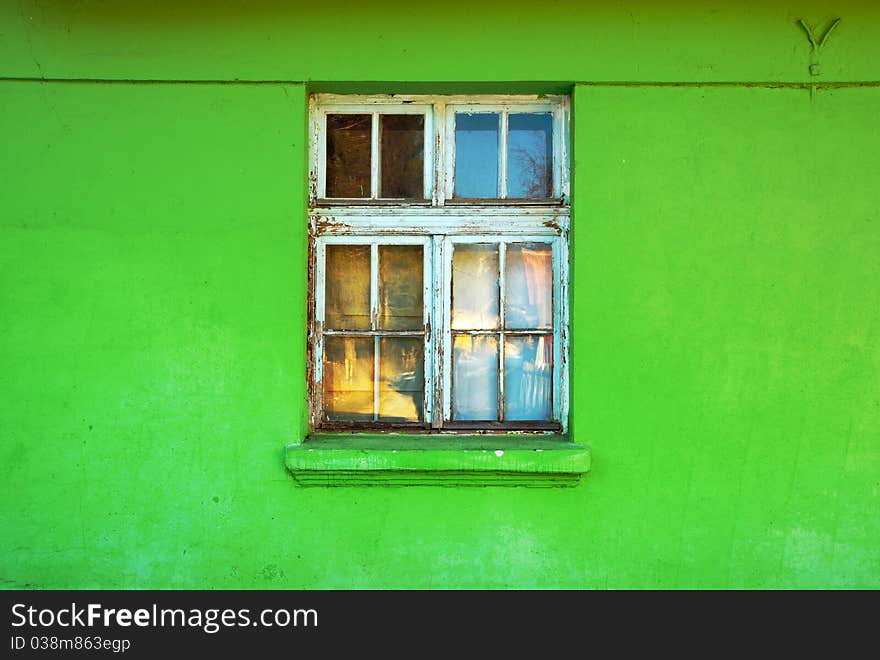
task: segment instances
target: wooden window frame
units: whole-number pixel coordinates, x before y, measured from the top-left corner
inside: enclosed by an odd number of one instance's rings
[[[537,103],[527,99],[498,102],[448,102],[445,107],[445,143],[443,167],[446,172],[444,198],[448,204],[468,204],[491,205],[507,204],[516,205],[542,205],[563,203],[568,194],[567,168],[565,164],[565,124],[567,105],[562,102]],[[552,115],[552,192],[550,198],[508,198],[508,141],[509,135],[508,120],[509,114],[547,113]],[[455,118],[459,114],[498,114],[500,118],[498,160],[498,189],[500,193],[498,198],[475,198],[462,199],[454,197],[455,179]]]
[[[564,96],[466,96],[390,95],[370,96],[318,94],[310,96],[309,275],[309,395],[310,427],[314,432],[336,431],[493,434],[526,433],[561,435],[568,431],[569,273],[569,98]],[[451,255],[455,243],[549,243],[552,247],[553,283],[553,337],[552,422],[463,422],[451,421]],[[424,250],[424,330],[415,332],[425,337],[425,384],[424,423],[347,423],[323,421],[322,393],[324,330],[324,287],[326,246],[334,244],[371,244],[371,278],[375,280],[377,248],[384,244],[421,244]],[[454,118],[456,112],[496,112],[506,119],[508,113],[549,112],[553,119],[553,197],[548,199],[505,199],[503,195],[498,199],[454,199]],[[384,114],[425,114],[424,199],[379,199],[379,115]],[[330,114],[372,114],[371,198],[325,198],[326,146],[326,116]],[[339,332],[335,335],[393,335],[383,331]],[[502,382],[504,353],[499,345]],[[499,147],[499,162],[506,159],[506,152]],[[378,303],[371,292],[371,310]]]

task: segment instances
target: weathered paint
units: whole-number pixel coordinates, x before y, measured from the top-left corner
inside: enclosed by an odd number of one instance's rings
[[[809,70],[811,76],[818,76],[821,72],[819,59],[822,48],[830,35],[841,21],[839,17],[832,20],[828,27],[821,34],[817,40],[814,29],[807,24],[803,19],[798,19],[798,23],[803,29],[806,34],[811,47],[810,56],[810,65]]]
[[[0,430],[4,477],[0,570],[5,585],[43,587],[427,587],[879,587],[880,566],[880,336],[880,221],[878,217],[880,12],[874,3],[733,3],[628,3],[604,8],[549,3],[467,4],[467,22],[453,10],[428,17],[433,5],[409,5],[406,12],[380,11],[377,3],[348,8],[358,29],[326,46],[341,17],[317,4],[175,2],[174,17],[154,2],[0,2],[0,74],[6,77],[115,78],[114,83],[0,81],[0,129],[8,158],[0,159]],[[559,81],[583,81],[575,88],[572,244],[572,432],[592,449],[592,471],[576,488],[295,488],[284,464],[284,447],[306,431],[307,91],[303,84],[144,84],[127,79],[318,80],[321,91],[461,93],[562,93]],[[819,27],[838,15],[842,20],[822,50],[820,76],[809,76],[809,44],[796,19]]]
[[[553,329],[552,423],[505,422],[505,329],[498,336],[498,423],[489,424],[490,431],[499,428],[564,433],[567,429],[567,333],[561,328],[568,317],[568,297],[562,295],[560,282],[568,279],[567,233],[562,231],[557,219],[567,224],[569,213],[569,135],[570,109],[568,96],[530,95],[345,95],[317,93],[309,97],[309,160],[311,188],[309,222],[316,249],[316,277],[310,279],[310,296],[314,297],[316,310],[309,333],[314,364],[311,370],[310,417],[312,430],[381,428],[419,431],[462,427],[452,421],[451,404],[453,390],[449,317],[452,301],[450,284],[453,244],[472,242],[499,243],[499,296],[505,300],[505,258],[507,239],[544,241],[543,232],[563,237],[552,241],[554,282]],[[388,333],[375,330],[378,307],[377,241],[422,244],[425,257],[424,332],[410,333],[425,337],[423,422],[379,423],[379,337]],[[374,406],[372,424],[329,422],[323,419],[323,375],[324,335],[374,336]],[[371,244],[371,282],[370,291],[372,332],[323,331],[325,245],[332,243]],[[553,113],[552,197],[548,199],[507,199],[507,114],[511,112]],[[424,116],[424,136],[436,135],[436,149],[431,138],[424,140],[424,200],[379,199],[379,115],[385,113],[416,114]],[[499,115],[498,181],[499,199],[454,200],[455,115],[476,112],[490,112]],[[371,116],[370,193],[360,198],[327,199],[327,116],[339,114]],[[432,276],[433,260],[441,264],[441,274]],[[436,337],[432,342],[428,329],[433,318]],[[500,328],[504,328],[504,305],[500,304]],[[445,191],[437,187],[442,180]],[[434,409],[435,400],[443,403]]]

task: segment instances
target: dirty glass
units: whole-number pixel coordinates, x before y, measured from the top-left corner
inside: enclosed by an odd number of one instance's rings
[[[370,330],[370,245],[328,245],[326,249],[325,288],[325,329],[342,330]]]
[[[463,198],[495,198],[499,197],[498,184],[499,113],[481,113],[477,114],[455,113],[455,152],[454,197]]]
[[[371,157],[372,117],[368,114],[329,114],[325,117],[327,122],[326,143],[326,197],[331,198],[369,198],[371,194]]]
[[[552,338],[548,335],[508,336],[505,339],[504,391],[505,395],[505,419],[512,421],[547,420],[551,419],[552,381]]]
[[[453,341],[452,406],[452,418],[457,421],[474,420],[498,420],[498,339],[494,336],[455,335]]]
[[[493,329],[499,326],[499,292],[498,287],[499,265],[498,244],[459,244],[454,247],[452,266],[452,315],[451,328],[456,329]]]
[[[361,422],[373,420],[373,403],[374,341],[372,337],[347,337],[331,336],[325,338],[323,372],[323,400],[325,421]]]
[[[422,420],[424,393],[424,346],[422,337],[384,337],[379,340],[380,345],[379,386],[379,420],[385,422],[417,422]]]
[[[423,247],[419,245],[380,245],[378,249],[379,267],[379,305],[378,328],[384,330],[417,330],[423,328]]]
[[[506,299],[505,316],[505,327],[513,329],[550,329],[552,325],[552,252],[550,244],[538,243],[512,243],[507,246],[505,262],[505,295]]]
[[[418,114],[407,115],[380,115],[381,127],[381,183],[380,198],[399,198],[420,199],[424,197],[424,115]]]
[[[546,198],[552,196],[552,115],[548,113],[539,114],[509,114],[508,119],[508,198]]]

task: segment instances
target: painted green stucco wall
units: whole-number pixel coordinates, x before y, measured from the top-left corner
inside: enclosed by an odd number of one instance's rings
[[[583,3],[452,3],[452,12],[429,16],[430,3],[399,12],[392,3],[360,3],[347,10],[266,3],[175,3],[165,10],[136,2],[0,2],[0,477],[0,584],[7,587],[214,588],[593,587],[880,587],[880,9],[870,3],[772,3],[747,11],[733,3],[637,3],[600,10]],[[593,469],[577,488],[297,488],[283,466],[283,447],[305,433],[306,99],[312,89],[382,88],[452,90],[574,89],[574,213],[572,239],[572,430],[593,452]],[[823,50],[821,76],[809,77],[809,45],[795,18],[823,25],[837,15],[843,20]],[[338,22],[346,14],[352,27],[342,38]]]

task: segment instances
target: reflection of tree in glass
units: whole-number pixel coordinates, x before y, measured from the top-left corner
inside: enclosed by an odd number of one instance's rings
[[[525,182],[525,190],[515,190],[515,197],[530,198],[549,198],[552,193],[552,172],[550,166],[550,159],[544,154],[536,154],[534,150],[524,147],[512,147],[509,152],[509,159],[517,164],[515,171],[519,174],[517,184],[521,187]]]

